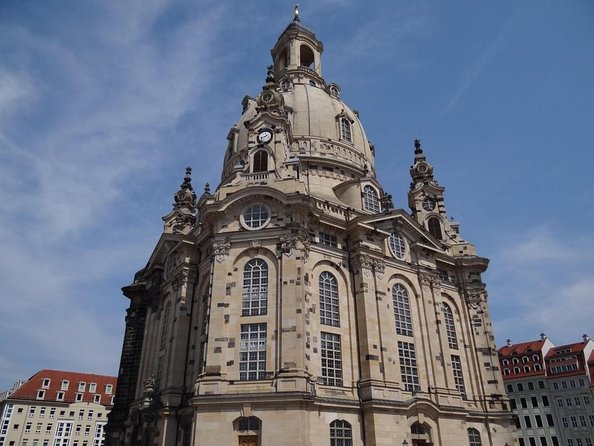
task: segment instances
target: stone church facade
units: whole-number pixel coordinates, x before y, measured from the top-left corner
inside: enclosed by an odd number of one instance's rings
[[[482,275],[489,261],[477,255],[475,247],[460,236],[458,224],[447,218],[443,187],[437,183],[419,141],[415,143],[407,211],[393,208],[391,198],[376,179],[374,153],[356,112],[341,101],[339,85],[325,82],[321,70],[322,43],[295,16],[271,50],[273,62],[260,95],[244,98],[242,117],[229,131],[220,186],[212,192],[207,186],[199,198],[192,189],[190,169],[176,195],[172,212],[164,217],[164,231],[147,264],[122,291],[130,299],[115,403],[107,428],[107,445],[238,445],[242,446],[317,445],[513,445],[513,425],[501,377]]]

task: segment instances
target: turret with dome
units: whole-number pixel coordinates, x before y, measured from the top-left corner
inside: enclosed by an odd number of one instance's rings
[[[130,300],[115,407],[110,416],[107,444],[220,445],[390,445],[403,443],[447,445],[467,441],[473,446],[512,443],[511,418],[501,380],[482,279],[489,260],[477,256],[474,246],[460,238],[459,225],[446,217],[443,192],[417,140],[408,201],[413,214],[395,208],[376,178],[374,152],[357,114],[342,101],[338,85],[324,81],[321,68],[323,44],[303,25],[297,12],[272,49],[272,62],[259,95],[244,98],[242,116],[229,132],[220,185],[212,193],[208,187],[196,198],[188,169],[171,211],[164,219],[164,231],[147,264],[123,290]]]

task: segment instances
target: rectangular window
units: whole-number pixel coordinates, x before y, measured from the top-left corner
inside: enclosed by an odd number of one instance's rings
[[[507,384],[507,392],[509,393],[513,393],[513,385],[511,384]]]
[[[520,446],[525,446],[525,443],[523,438],[521,436],[519,439],[518,437],[519,445]],[[518,428],[520,427],[518,426],[517,426]]]
[[[553,414],[546,414],[547,423],[549,427],[554,427],[554,421],[552,415]]]
[[[87,419],[90,420],[92,420],[94,415],[94,411],[93,410],[89,410],[87,415]]]
[[[562,407],[564,406],[563,401],[560,397],[558,400],[557,398],[557,403],[558,407]]]
[[[592,442],[591,437],[590,439],[589,437],[585,439],[586,445],[587,446],[592,446]]]
[[[534,390],[534,386],[533,382],[528,382],[528,390]]]
[[[586,419],[585,416],[580,415],[579,418],[580,418],[580,422],[581,426],[586,427],[587,425]]]
[[[577,444],[577,446],[583,446],[583,442],[581,438],[577,438],[576,440]]]
[[[101,395],[99,394],[95,394],[94,397],[94,402],[96,403],[100,403],[101,401]]]
[[[50,418],[54,418],[55,416],[56,408],[50,408],[49,418],[50,416]]]
[[[323,384],[337,386],[342,386],[342,367],[341,344],[340,336],[335,334],[321,332],[321,350],[322,374]]]
[[[510,405],[512,410],[516,410],[517,409],[516,400],[514,399],[510,399]]]
[[[541,446],[547,446],[547,444],[546,437],[540,437],[540,442]]]
[[[56,401],[63,401],[64,399],[64,392],[62,391],[58,391],[56,395]]]
[[[55,436],[54,446],[68,446],[70,439],[72,431],[72,424],[74,423],[68,422],[58,422],[56,431]]]
[[[533,407],[538,407],[538,402],[537,397],[533,397],[535,396],[531,397],[532,408]]]
[[[401,372],[401,379],[407,391],[415,391],[420,390],[416,357],[415,348],[414,344],[400,341],[398,341],[399,360]]]
[[[52,429],[52,423],[48,423],[46,427],[46,435],[50,434]]]
[[[584,405],[590,405],[591,400],[589,396],[585,396],[583,397]]]
[[[25,433],[29,433],[31,431],[32,423],[33,422],[27,422],[25,426]]]
[[[50,387],[51,379],[47,378],[44,378],[42,382],[42,388],[47,389]]]
[[[536,442],[535,438],[531,437],[529,437],[529,440],[530,446],[536,446]]]
[[[106,384],[105,387],[105,393],[108,394],[112,394],[113,390],[113,385],[111,384]]]
[[[567,446],[573,446],[573,439],[569,438],[567,440]]]
[[[571,379],[573,380],[570,380],[570,386],[571,388],[575,388],[576,387],[576,383],[575,380]]]
[[[76,402],[82,402],[83,400],[83,393],[77,393],[75,397]]]
[[[544,381],[540,380],[539,382],[538,380],[538,385],[539,389],[545,389],[545,385]]]
[[[552,438],[553,446],[559,446],[559,442],[557,437],[555,436],[550,437]]]
[[[531,422],[531,420],[529,416],[524,416],[524,420],[526,428],[530,428],[532,427]]]
[[[35,433],[39,434],[41,432],[42,424],[43,423],[37,423],[36,426]]]
[[[562,417],[562,423],[563,427],[568,428],[569,426],[568,419],[566,417]]]
[[[566,381],[562,381],[561,384],[563,389],[567,389],[568,387],[568,385]]]
[[[542,399],[543,406],[548,407],[549,405],[549,401],[547,396],[543,394]]]
[[[525,398],[521,398],[520,400],[522,408],[527,408],[527,402]]]
[[[322,244],[327,245],[333,247],[338,247],[337,238],[336,236],[323,232],[319,232],[319,242]]]
[[[571,398],[566,398],[566,403],[567,407],[568,407],[572,406],[572,402]]]
[[[67,380],[62,380],[61,383],[61,390],[68,390],[69,386],[69,381]]]
[[[83,419],[84,415],[84,410],[79,410],[78,419],[81,420]]]
[[[466,393],[465,390],[465,386],[460,356],[452,355],[451,357],[453,376],[454,374],[454,382],[458,391],[465,397]]]
[[[535,419],[537,427],[543,427],[542,419],[540,415],[535,415]]]
[[[574,400],[576,406],[582,405],[581,404],[581,399],[579,397],[575,397]]]
[[[90,383],[89,386],[89,392],[91,393],[95,393],[96,391],[97,384],[95,383]]]
[[[558,382],[554,382],[553,385],[554,390],[559,390],[559,386]]]
[[[105,431],[104,429],[105,423],[97,423],[96,426],[94,435],[93,446],[99,446],[103,445],[105,437]]]
[[[573,416],[570,418],[571,420],[572,427],[578,427],[577,418],[574,416]]]
[[[594,415],[589,415],[588,418],[589,416],[589,420],[590,426],[594,426]]]
[[[38,390],[37,392],[36,399],[39,400],[43,400],[45,396],[45,390]]]
[[[258,324],[241,324],[240,358],[239,365],[240,375],[240,380],[256,380],[265,378],[266,370],[266,323]]]
[[[84,382],[79,382],[78,385],[78,391],[81,392],[85,392],[86,390],[86,383]]]
[[[36,409],[36,406],[32,406],[29,408],[28,417],[34,417]]]
[[[522,383],[518,383],[517,386],[519,392],[523,392],[524,388],[523,390],[523,385]]]

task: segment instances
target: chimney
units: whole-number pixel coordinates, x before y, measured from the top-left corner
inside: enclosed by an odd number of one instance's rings
[[[507,347],[511,347],[512,345],[511,339],[507,339],[506,342]]]
[[[541,333],[540,336],[541,341],[545,341],[547,338],[546,334],[545,333]]]
[[[590,338],[587,334],[583,334],[582,336],[584,344],[585,342],[586,344],[589,340],[590,342]]]

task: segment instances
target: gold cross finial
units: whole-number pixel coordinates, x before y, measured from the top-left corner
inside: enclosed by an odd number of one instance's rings
[[[299,4],[296,4],[294,8],[294,21],[300,21],[299,14]]]

